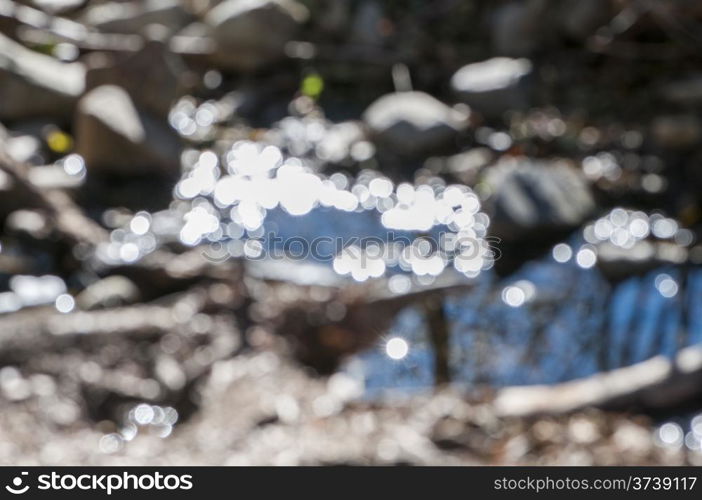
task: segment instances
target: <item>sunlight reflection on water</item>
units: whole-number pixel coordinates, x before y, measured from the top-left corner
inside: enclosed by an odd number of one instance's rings
[[[702,311],[693,306],[702,299],[702,270],[696,267],[686,271],[687,275],[684,297],[678,294],[683,271],[673,267],[653,271],[643,276],[630,278],[613,287],[604,280],[596,268],[583,268],[576,262],[560,263],[552,256],[528,264],[505,281],[499,281],[489,272],[483,274],[472,292],[449,297],[444,308],[450,325],[450,357],[453,382],[459,385],[485,384],[495,386],[557,383],[632,364],[660,354],[672,357],[680,348],[702,343]],[[421,309],[409,308],[399,316],[387,335],[401,337],[410,341],[407,355],[399,362],[386,353],[384,340],[379,341],[378,346],[356,356],[349,363],[366,388],[367,397],[426,391],[434,386],[434,348]]]

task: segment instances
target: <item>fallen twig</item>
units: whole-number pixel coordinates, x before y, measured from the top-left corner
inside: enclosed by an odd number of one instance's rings
[[[0,150],[0,171],[5,173],[12,182],[14,194],[18,198],[17,206],[35,208],[45,211],[58,232],[71,243],[81,243],[93,246],[108,239],[107,231],[90,219],[85,216],[81,210],[66,193],[59,191],[45,191],[38,188],[28,179],[27,174],[29,167],[15,161],[4,152]]]
[[[498,413],[504,416],[521,416],[569,413],[583,408],[594,407],[611,410],[631,410],[657,412],[675,409],[702,397],[702,348],[694,346],[682,350],[673,360],[659,356],[631,366],[597,374],[587,378],[550,386],[543,385],[506,388],[499,391],[494,403]]]

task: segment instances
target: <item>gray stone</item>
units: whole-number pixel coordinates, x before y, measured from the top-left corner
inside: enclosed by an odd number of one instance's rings
[[[380,30],[380,26],[384,15],[382,7],[375,1],[371,0],[367,0],[360,4],[355,13],[351,29],[350,40],[353,42],[368,45],[382,45],[384,38]]]
[[[514,59],[503,57],[497,57],[485,61],[467,65],[458,70],[451,79],[451,87],[462,100],[473,108],[490,117],[499,117],[506,111],[512,109],[523,109],[529,105],[527,80],[532,71],[532,63],[527,59]]]
[[[651,130],[655,142],[660,146],[673,149],[686,149],[698,145],[702,135],[702,124],[697,116],[693,115],[670,115],[656,118],[652,123]]]
[[[22,209],[15,211],[8,215],[5,221],[5,230],[8,234],[28,236],[34,240],[43,240],[47,238],[51,232],[51,226],[45,215],[41,212],[34,210],[26,210]]]
[[[170,51],[175,54],[202,57],[208,57],[215,53],[217,45],[210,35],[211,28],[207,25],[201,22],[194,22],[187,25],[170,39],[169,46]]]
[[[41,154],[42,143],[38,137],[31,135],[14,135],[6,138],[4,142],[5,151],[16,161],[20,163],[36,163],[37,161],[42,159]]]
[[[0,33],[0,104],[0,120],[15,120],[42,116],[63,119],[70,116],[79,97],[83,93],[85,82],[85,67],[80,63],[63,63],[51,57],[29,50]]]
[[[351,0],[322,0],[320,7],[320,13],[318,21],[322,29],[329,33],[342,33],[347,26],[350,17],[351,5]]]
[[[335,124],[328,129],[324,140],[319,142],[316,147],[316,151],[319,158],[332,163],[338,163],[343,161],[350,157],[351,152],[353,145],[365,138],[363,128],[361,124],[357,122],[350,121]]]
[[[696,74],[682,79],[671,82],[663,86],[660,92],[663,98],[671,102],[683,105],[699,105],[702,101],[702,74]]]
[[[546,11],[548,0],[525,0],[527,1],[511,2],[497,8],[493,14],[491,34],[493,48],[496,54],[515,57],[527,56],[537,49],[547,34],[548,24],[544,22],[544,15]]]
[[[363,120],[377,143],[400,153],[412,154],[426,152],[450,143],[460,131],[468,126],[468,116],[464,113],[448,106],[426,93],[415,91],[388,94],[379,98],[367,108],[363,116]]]
[[[116,85],[126,90],[139,108],[166,120],[172,106],[188,89],[188,76],[187,69],[180,57],[170,52],[165,44],[158,40],[150,40],[136,53],[120,57],[112,57],[105,54],[95,54],[87,60],[86,86],[89,89],[104,85]]]
[[[182,2],[178,0],[146,0],[136,2],[110,2],[96,5],[88,9],[83,18],[84,22],[102,32],[113,33],[132,33],[139,32],[151,25],[162,25],[170,35],[183,28],[192,18],[185,9]]]
[[[79,103],[75,124],[76,150],[85,160],[88,171],[98,171],[122,174],[145,174],[149,173],[176,174],[180,167],[180,142],[176,134],[166,123],[138,110],[125,90],[117,86],[107,85],[92,90],[83,97]]]
[[[205,18],[205,22],[211,29],[211,33],[217,45],[216,51],[212,56],[213,63],[225,69],[247,71],[254,70],[279,60],[284,56],[285,45],[292,40],[302,23],[306,20],[308,13],[304,6],[292,0],[226,0],[211,10]]]
[[[613,14],[612,9],[613,2],[610,0],[590,0],[586,1],[578,0],[565,0],[560,3],[559,21],[562,29],[565,34],[576,40],[585,40],[595,32],[600,27],[608,23],[611,19]]]
[[[87,3],[87,0],[33,0],[32,3],[45,12],[52,14],[60,14],[75,10],[83,6]]]
[[[587,219],[595,208],[594,200],[587,184],[578,171],[563,163],[545,163],[523,159],[505,161],[489,169],[485,180],[492,194],[487,205],[491,216],[491,233],[507,241],[514,241],[526,236],[537,236],[541,233],[555,232],[577,227]]]
[[[469,150],[447,158],[445,170],[457,178],[463,183],[471,186],[475,185],[477,179],[481,171],[493,161],[493,154],[489,148],[473,148]]]

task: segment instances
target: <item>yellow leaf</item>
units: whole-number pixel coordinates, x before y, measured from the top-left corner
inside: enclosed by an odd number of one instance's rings
[[[65,153],[71,150],[73,146],[73,141],[71,136],[61,131],[52,131],[46,138],[48,147],[54,152],[61,154]]]

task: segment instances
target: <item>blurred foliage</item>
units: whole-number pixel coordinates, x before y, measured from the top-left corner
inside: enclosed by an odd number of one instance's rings
[[[301,85],[301,90],[302,94],[313,99],[318,99],[321,95],[324,89],[324,81],[321,75],[317,73],[311,73],[303,78]]]

